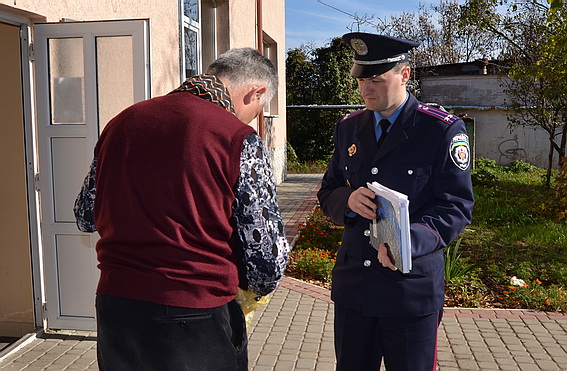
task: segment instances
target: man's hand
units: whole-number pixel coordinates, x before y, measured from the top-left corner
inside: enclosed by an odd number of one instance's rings
[[[385,243],[381,243],[379,247],[377,255],[377,257],[382,266],[390,269],[394,271],[398,270],[397,269],[394,265],[392,260],[390,256],[389,248]]]
[[[364,187],[361,187],[356,190],[352,192],[348,199],[347,204],[348,208],[352,211],[365,218],[371,220],[377,218],[376,211],[377,206],[374,201],[375,196],[374,192],[369,189]]]

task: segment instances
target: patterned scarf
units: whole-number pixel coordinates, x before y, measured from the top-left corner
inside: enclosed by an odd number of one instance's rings
[[[208,74],[201,74],[189,78],[183,82],[181,86],[169,93],[184,92],[188,92],[201,98],[209,101],[222,107],[235,115],[235,113],[228,90],[220,80],[216,76]]]

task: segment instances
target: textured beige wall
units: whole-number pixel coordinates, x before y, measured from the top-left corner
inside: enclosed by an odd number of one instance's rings
[[[21,336],[34,328],[32,278],[26,186],[26,170],[22,94],[20,73],[19,38],[19,28],[0,23],[0,45],[3,55],[0,59],[0,112],[0,172],[2,181],[0,185],[0,336]]]
[[[177,0],[135,0],[75,0],[71,1],[51,0],[0,0],[1,4],[38,15],[37,21],[52,22],[58,22],[63,18],[82,21],[133,19],[150,19],[150,34],[152,74],[152,96],[163,95],[179,85],[179,50],[178,5]]]
[[[150,19],[150,29],[152,74],[151,96],[163,95],[179,85],[179,45],[178,4],[177,0],[100,0],[96,1],[86,0],[63,1],[59,0],[0,0],[0,3],[19,12],[23,11],[35,14],[32,20],[43,22],[57,22],[64,18],[80,21],[111,20],[145,18]],[[256,0],[217,0],[217,22],[218,52],[237,47],[257,47]],[[273,132],[269,142],[271,149],[286,145],[285,119],[285,0],[262,0],[262,25],[265,32],[277,43],[278,53],[277,63],[279,71],[278,118],[273,119]],[[257,129],[257,122],[251,124]],[[203,0],[208,6],[210,2]]]
[[[267,147],[271,155],[272,165],[273,166],[277,184],[284,180],[286,170],[285,165],[286,126],[285,93],[285,2],[281,0],[262,0],[262,29],[277,45],[276,67],[279,73],[279,83],[277,109],[277,117],[265,119],[264,134]],[[228,2],[230,48],[251,46],[258,49],[257,19],[257,0],[240,0]],[[258,124],[255,120],[251,125],[258,131]]]
[[[277,53],[276,66],[279,72],[278,110],[277,113],[279,117],[274,119],[274,134],[273,143],[274,147],[285,146],[286,140],[286,112],[285,108],[286,104],[285,75],[285,53],[286,49],[285,40],[285,2],[280,0],[263,0],[263,31],[270,36],[277,45]]]

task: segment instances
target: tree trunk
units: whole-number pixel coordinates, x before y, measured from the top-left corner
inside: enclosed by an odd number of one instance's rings
[[[566,156],[567,133],[567,126],[565,123],[562,127],[562,131],[559,151],[558,149],[559,155],[558,164],[560,169],[561,169],[563,164],[563,160]]]
[[[551,137],[550,136],[550,141],[551,143],[549,149],[548,162],[546,178],[546,186],[549,190],[550,184],[552,167],[554,150],[553,142],[553,138]]]

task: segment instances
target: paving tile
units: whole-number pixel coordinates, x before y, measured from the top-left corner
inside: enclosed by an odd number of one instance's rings
[[[485,370],[562,370],[567,363],[567,315],[558,313],[548,313],[525,310],[513,310],[446,308],[439,332],[438,371]],[[272,297],[269,304],[258,309],[249,332],[249,358],[251,371],[287,371],[291,370],[330,371],[335,369],[333,338],[333,320],[334,312],[329,290],[285,276],[283,281]],[[82,331],[59,331],[41,335],[12,354],[0,356],[0,371],[25,370],[98,370],[96,362],[96,333]],[[306,217],[316,204],[316,194],[322,175],[291,174],[277,189],[280,206],[285,223],[288,241],[292,242]]]

